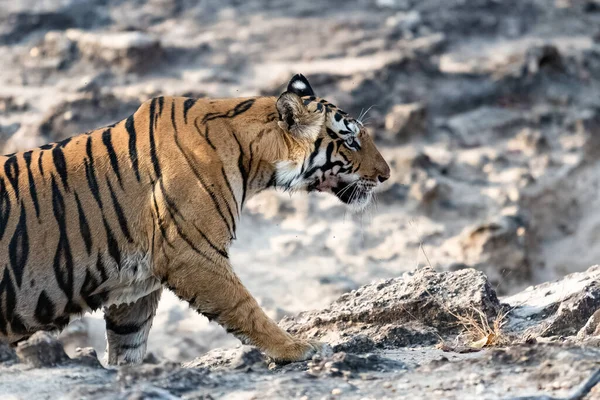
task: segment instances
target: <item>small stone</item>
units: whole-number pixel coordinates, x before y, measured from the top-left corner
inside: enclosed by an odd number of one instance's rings
[[[334,388],[331,392],[332,395],[339,395],[343,393],[342,389],[338,388]]]
[[[96,351],[91,347],[81,348],[77,347],[75,351],[75,355],[73,361],[86,366],[97,368],[102,368],[102,366],[98,359]]]
[[[21,362],[30,364],[36,367],[49,367],[58,365],[66,362],[70,360],[66,354],[61,343],[55,338],[48,333],[43,331],[39,331],[33,335],[27,340],[18,344],[16,354]]]

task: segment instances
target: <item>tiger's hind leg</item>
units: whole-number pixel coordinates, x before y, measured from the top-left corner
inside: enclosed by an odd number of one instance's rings
[[[116,365],[137,364],[141,363],[145,355],[147,345],[147,341],[153,318],[155,315],[162,289],[158,289],[132,303],[128,304],[113,305],[104,309],[104,316],[106,324],[107,342],[107,357],[109,365]]]

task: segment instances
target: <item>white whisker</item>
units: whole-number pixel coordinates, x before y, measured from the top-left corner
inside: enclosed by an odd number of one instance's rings
[[[361,125],[365,125],[364,124],[363,119],[368,113],[375,105],[372,105],[363,113],[361,109],[361,113],[358,118],[357,121],[361,123]]]

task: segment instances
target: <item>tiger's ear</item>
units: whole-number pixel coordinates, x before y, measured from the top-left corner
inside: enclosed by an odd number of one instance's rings
[[[301,97],[306,96],[315,96],[315,94],[307,79],[301,74],[296,74],[290,80],[287,87],[287,91],[294,93]]]
[[[324,120],[324,113],[316,112],[310,112],[303,103],[302,99],[295,92],[285,91],[278,99],[276,105],[279,115],[279,120],[278,124],[280,128],[289,133],[297,139],[315,141],[320,133]]]

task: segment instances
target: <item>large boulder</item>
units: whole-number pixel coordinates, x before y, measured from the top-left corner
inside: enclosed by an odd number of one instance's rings
[[[583,272],[568,275],[562,279],[554,282],[546,282],[509,297],[502,300],[513,308],[508,319],[507,329],[516,332],[526,332],[528,337],[571,336],[578,335],[582,339],[593,335],[597,329],[599,333],[597,313],[600,308],[600,266],[594,266]]]
[[[360,352],[369,351],[376,347],[397,347],[432,344],[438,341],[440,336],[446,336],[458,332],[457,316],[472,315],[474,311],[480,311],[491,319],[497,316],[501,307],[495,292],[482,272],[471,269],[466,269],[455,272],[436,273],[432,268],[424,268],[404,275],[399,278],[390,279],[364,286],[354,291],[344,294],[328,308],[320,311],[303,312],[297,316],[284,318],[279,324],[291,333],[307,338],[318,338],[332,345],[335,351],[345,351]]]

